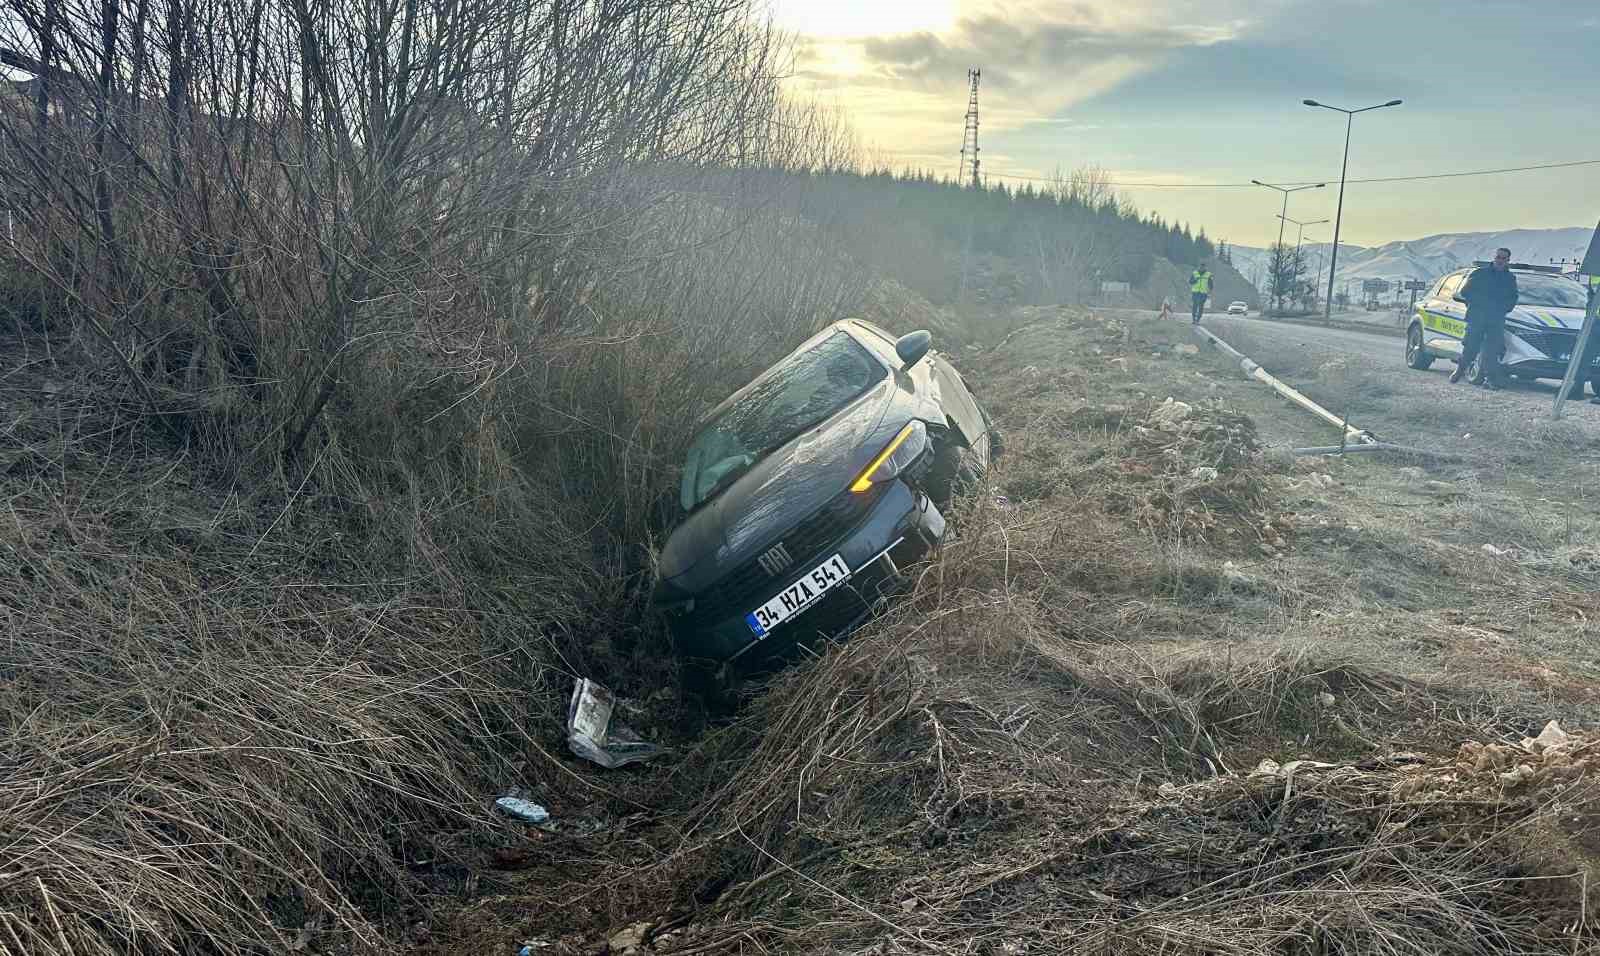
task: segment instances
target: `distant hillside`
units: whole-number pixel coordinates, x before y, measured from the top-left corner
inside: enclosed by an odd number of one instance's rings
[[[1498,246],[1509,247],[1517,261],[1547,265],[1551,259],[1582,257],[1594,232],[1589,226],[1553,229],[1514,229],[1494,232],[1446,233],[1413,240],[1396,241],[1369,248],[1340,243],[1338,281],[1373,278],[1429,280],[1479,259],[1489,259]],[[1232,249],[1235,267],[1247,277],[1260,276],[1264,285],[1268,250],[1236,245]],[[1307,244],[1304,248],[1314,265],[1320,253],[1325,264],[1332,243]]]
[[[1156,307],[1164,296],[1180,294],[1183,285],[1166,275],[1173,267],[1185,274],[1199,261],[1216,259],[1216,248],[1203,230],[1144,214],[1113,190],[1099,170],[1085,168],[1046,185],[968,187],[927,174],[831,172],[806,175],[806,216],[836,238],[855,260],[881,276],[892,279],[936,305],[1008,309],[1015,305],[1101,302],[1103,283],[1128,284],[1133,291],[1113,293],[1141,306]],[[1235,296],[1253,298],[1240,278]],[[1236,278],[1219,268],[1219,279]]]

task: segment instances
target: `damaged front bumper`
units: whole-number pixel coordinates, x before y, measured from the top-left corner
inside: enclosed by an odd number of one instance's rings
[[[679,650],[688,657],[717,663],[734,660],[748,666],[778,655],[798,644],[821,638],[837,638],[853,630],[880,608],[903,581],[901,569],[925,557],[945,536],[945,518],[926,494],[900,479],[887,483],[870,507],[839,534],[809,548],[802,558],[799,554],[783,576],[766,578],[759,583],[718,594],[720,582],[695,599],[668,610],[668,622]],[[790,587],[831,556],[837,554],[850,569],[849,577],[790,618],[762,634],[748,621],[751,612]]]

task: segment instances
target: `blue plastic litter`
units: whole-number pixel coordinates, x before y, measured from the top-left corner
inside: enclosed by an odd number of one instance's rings
[[[495,807],[507,815],[524,822],[538,824],[546,822],[551,818],[547,809],[540,805],[518,797],[505,796],[498,798],[495,802]]]

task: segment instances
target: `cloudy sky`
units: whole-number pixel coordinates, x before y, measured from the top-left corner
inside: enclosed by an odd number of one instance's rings
[[[1291,197],[1289,216],[1303,221],[1334,217],[1345,117],[1300,104],[1306,97],[1353,109],[1402,97],[1404,105],[1356,117],[1349,178],[1397,177],[1600,159],[1600,3],[1582,0],[1055,0],[770,0],[777,23],[800,37],[794,86],[844,110],[876,159],[954,175],[961,143],[968,66],[981,68],[981,159],[992,180],[1097,164],[1128,185],[1330,181]],[[1591,225],[1600,219],[1599,164],[1492,176],[1347,186],[1341,240],[1369,245],[1441,232]],[[1213,237],[1259,246],[1275,239],[1281,195],[1262,188],[1183,188],[1130,185],[1123,190],[1143,209],[1203,227]],[[1307,239],[1330,240],[1332,224],[1306,227]]]

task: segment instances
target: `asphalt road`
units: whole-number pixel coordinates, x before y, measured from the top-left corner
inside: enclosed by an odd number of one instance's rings
[[[1361,358],[1372,363],[1374,369],[1392,368],[1399,377],[1411,380],[1443,380],[1455,366],[1449,359],[1436,359],[1431,369],[1421,373],[1404,366],[1404,340],[1398,336],[1356,331],[1345,328],[1327,328],[1262,319],[1219,317],[1205,318],[1205,324],[1226,341],[1229,329],[1241,330],[1253,340],[1269,344],[1274,352],[1286,348],[1296,348],[1311,352],[1336,352]],[[1528,401],[1552,402],[1559,384],[1556,380],[1513,380],[1505,393],[1508,398],[1520,397]],[[1259,359],[1271,371],[1267,358]]]
[[[1527,471],[1530,458],[1552,455],[1590,470],[1598,464],[1591,449],[1600,448],[1600,407],[1583,400],[1566,402],[1561,423],[1552,422],[1551,409],[1559,383],[1554,381],[1514,381],[1504,390],[1493,392],[1447,381],[1454,363],[1439,359],[1426,371],[1411,370],[1403,361],[1404,340],[1396,336],[1263,320],[1216,317],[1205,320],[1207,328],[1324,406],[1350,414],[1353,423],[1388,440],[1420,447],[1457,449],[1480,463],[1496,461],[1513,470]],[[1307,413],[1258,415],[1258,426],[1271,441],[1305,444],[1329,432]]]
[[[1333,328],[1319,328],[1314,326],[1250,318],[1233,318],[1208,316],[1203,323],[1214,332],[1227,340],[1228,329],[1242,330],[1252,338],[1269,342],[1275,346],[1312,345],[1360,356],[1375,362],[1400,365],[1403,360],[1404,340],[1395,336]]]

